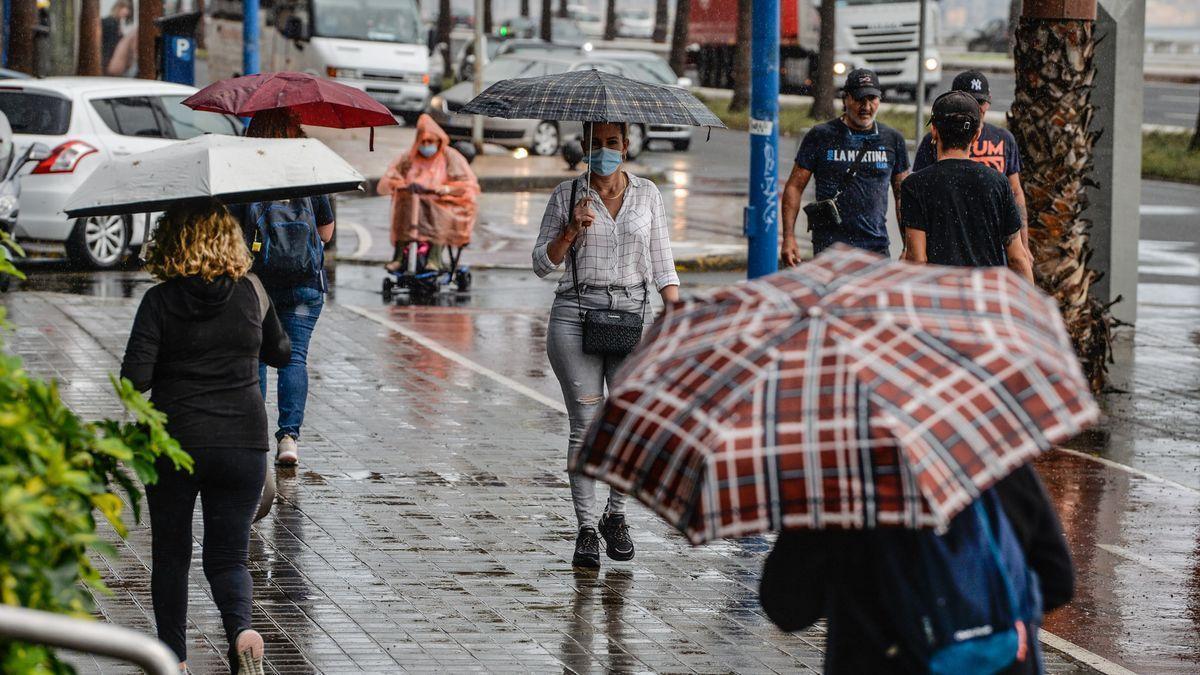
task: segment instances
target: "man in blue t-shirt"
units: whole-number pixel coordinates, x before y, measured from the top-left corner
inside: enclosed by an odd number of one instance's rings
[[[844,112],[839,118],[816,126],[804,136],[785,188],[782,203],[783,246],[782,261],[785,266],[794,266],[801,260],[794,230],[803,192],[811,178],[816,177],[816,200],[834,199],[841,219],[840,225],[810,224],[815,254],[837,241],[885,255],[890,252],[886,225],[889,184],[898,201],[900,184],[910,171],[905,139],[901,133],[876,121],[881,92],[876,74],[867,69],[855,69],[848,74],[843,89]],[[857,168],[854,162],[861,152],[862,156]]]
[[[1022,222],[1021,239],[1024,246],[1029,250],[1026,202],[1020,180],[1021,162],[1018,148],[1014,137],[1007,129],[984,122],[981,133],[970,149],[970,159],[995,169],[1007,178],[1020,213]],[[965,92],[975,98],[985,117],[990,107],[990,92],[988,80],[982,72],[970,70],[958,74],[953,81],[951,90]],[[913,164],[913,171],[917,172],[935,163],[937,159],[931,132],[920,141]]]

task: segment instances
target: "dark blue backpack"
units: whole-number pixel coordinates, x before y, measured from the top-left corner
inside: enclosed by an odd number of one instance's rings
[[[321,286],[324,252],[318,233],[313,208],[308,198],[284,201],[252,203],[248,208],[248,221],[254,223],[254,241],[252,245],[256,258],[253,270],[269,285],[279,287],[313,284]]]
[[[891,622],[898,632],[901,645],[933,674],[995,673],[1026,659],[1037,659],[1036,628],[1042,621],[1040,586],[1035,572],[1026,565],[1025,555],[995,493],[991,489],[953,520],[943,536],[930,531],[918,533],[907,547],[882,547],[879,562],[885,596],[884,605],[890,608]],[[1040,664],[1035,662],[1034,669],[1040,673]]]

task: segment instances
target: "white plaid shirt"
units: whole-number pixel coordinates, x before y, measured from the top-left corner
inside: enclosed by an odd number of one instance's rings
[[[629,182],[621,207],[614,221],[595,190],[585,190],[585,180],[578,179],[577,202],[590,192],[595,220],[575,241],[579,284],[593,286],[636,286],[645,282],[660,290],[666,286],[679,284],[669,240],[665,210],[659,189],[653,182],[626,172]],[[548,257],[548,246],[567,225],[572,181],[566,181],[557,186],[552,194],[543,217],[538,238],[532,254],[534,272],[540,277],[545,277],[558,268]],[[573,287],[570,252],[564,259],[564,272],[555,291],[561,293]]]

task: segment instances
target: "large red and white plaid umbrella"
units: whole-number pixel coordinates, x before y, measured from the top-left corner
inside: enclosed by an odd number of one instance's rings
[[[683,532],[692,543],[790,528],[940,527],[1015,468],[1096,420],[1098,413],[1054,301],[1005,268],[970,269],[900,263],[839,246],[799,268],[718,290],[668,308],[624,367],[573,468],[634,495]]]

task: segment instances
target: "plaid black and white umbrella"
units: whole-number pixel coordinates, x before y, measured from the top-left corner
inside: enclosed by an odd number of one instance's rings
[[[799,268],[722,289],[668,308],[625,364],[572,469],[604,481],[639,498],[695,542],[789,528],[943,527],[994,483],[1053,444],[1068,439],[1099,417],[1054,301],[1005,268],[970,269],[898,263],[861,251],[837,247]]]
[[[589,122],[621,122],[651,124],[668,124],[725,128],[725,124],[691,93],[681,88],[641,82],[598,70],[580,70],[548,76],[504,80],[493,84],[465,105],[459,112],[508,119],[532,119]]]

